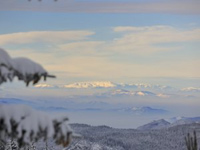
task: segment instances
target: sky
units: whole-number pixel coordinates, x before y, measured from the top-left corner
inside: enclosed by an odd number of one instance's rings
[[[104,81],[123,82],[127,83],[132,82],[147,82],[167,84],[185,84],[188,86],[197,86],[200,82],[200,53],[199,49],[200,43],[200,2],[197,0],[116,0],[59,0],[56,2],[52,0],[43,0],[40,2],[36,0],[0,0],[0,46],[8,52],[13,57],[27,57],[36,61],[43,65],[48,72],[57,76],[57,80],[49,80],[48,82],[54,84],[63,84],[84,81]]]
[[[48,79],[47,83],[50,87],[39,88],[31,86],[27,89],[25,84],[21,82],[7,83],[0,86],[0,98],[14,98],[39,102],[46,107],[46,101],[49,106],[69,107],[68,104],[73,104],[77,107],[81,106],[88,107],[92,104],[101,106],[102,102],[109,103],[113,108],[117,104],[121,107],[143,107],[147,106],[156,109],[163,109],[170,112],[170,117],[179,116],[183,116],[192,117],[199,116],[200,66],[200,0],[56,0],[44,0],[40,1],[36,0],[0,0],[0,47],[6,50],[11,57],[27,57],[39,63],[52,75],[56,75],[57,79]],[[156,118],[149,117],[145,118],[137,117],[133,119],[132,115],[122,114],[118,116],[105,112],[108,114],[82,113],[83,112],[74,113],[74,112],[69,115],[73,122],[94,123],[111,125],[112,126],[118,124],[123,127],[135,126]],[[75,89],[67,88],[62,85],[78,85],[73,82],[85,82],[90,85],[94,83],[88,81],[102,81],[101,84],[106,83],[120,85],[127,83],[127,89],[123,87],[128,95],[124,96],[122,88],[122,95],[112,95],[112,92],[119,91],[119,86],[112,88],[101,88]],[[151,84],[156,85],[156,84],[163,85],[159,90],[150,85],[150,88],[134,88],[135,83],[145,83],[144,86]],[[153,97],[151,94],[146,96],[129,95],[131,93],[137,92],[140,90],[153,92]]]

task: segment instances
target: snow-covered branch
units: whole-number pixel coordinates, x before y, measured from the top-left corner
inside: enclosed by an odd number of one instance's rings
[[[36,142],[41,139],[46,140],[49,138],[53,138],[57,144],[62,145],[65,147],[69,144],[73,135],[73,131],[72,130],[68,124],[68,118],[64,117],[58,117],[54,118],[43,112],[36,111],[31,108],[27,106],[5,105],[0,105],[0,140],[6,143],[6,142],[9,139],[15,140],[19,143],[19,147],[23,146],[32,142]]]
[[[39,112],[27,106],[11,105],[0,105],[0,142],[6,143],[8,139],[14,140],[18,142],[19,147],[32,143],[32,142],[36,142],[41,139],[46,140],[49,138],[53,138],[57,144],[62,145],[65,147],[70,143],[72,136],[75,136],[72,131],[67,122],[69,118],[65,117],[57,118],[53,118],[49,115],[43,112]],[[48,77],[56,77],[52,75],[49,75],[47,71],[39,64],[29,59],[25,58],[11,58],[6,51],[0,48],[0,84],[9,80],[12,81],[15,76],[20,80],[22,80],[26,83],[27,87],[31,81],[34,84],[38,83],[43,76],[44,80]]]
[[[16,77],[20,80],[22,80],[26,83],[27,87],[31,81],[34,84],[38,83],[41,79],[43,76],[45,81],[47,77],[52,77],[54,78],[56,76],[49,75],[47,71],[39,64],[27,58],[11,58],[6,51],[0,48],[0,84],[7,81],[8,80],[12,81],[14,77]]]

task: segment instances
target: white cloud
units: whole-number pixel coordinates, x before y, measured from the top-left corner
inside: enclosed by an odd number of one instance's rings
[[[158,25],[156,26],[146,26],[142,27],[128,26],[121,26],[115,27],[114,26],[113,31],[118,32],[141,32],[148,31],[163,30],[167,30],[165,29],[171,30],[174,28],[170,26],[166,26]]]
[[[97,54],[96,50],[100,48],[98,47],[102,47],[105,43],[104,41],[80,41],[76,42],[72,42],[67,44],[62,44],[58,46],[61,50],[73,53],[79,52],[77,53],[82,54],[84,53],[88,55],[92,54],[95,55]]]
[[[0,34],[0,43],[1,45],[8,44],[21,44],[37,42],[44,42],[55,43],[59,43],[73,41],[84,40],[88,38],[88,36],[90,36],[94,34],[94,32],[90,31],[81,30],[78,30],[74,31],[39,31],[25,32],[6,34]]]
[[[154,52],[159,51],[168,51],[172,49],[178,49],[182,48],[180,44],[177,46],[167,47],[161,46],[163,44],[167,44],[181,42],[200,42],[200,29],[193,29],[181,30],[168,26],[151,26],[143,27],[119,26],[119,27],[112,28],[114,32],[118,32],[122,34],[122,37],[113,40],[113,41],[110,45],[110,49],[116,51],[127,51],[131,52],[140,53],[141,54]],[[160,46],[159,46],[157,45],[161,44]]]
[[[100,41],[96,41],[89,36],[96,33],[89,31],[75,31],[69,32],[67,30],[65,34],[55,31],[49,32],[56,35],[52,36],[43,32],[37,32],[29,35],[30,32],[21,34],[15,33],[8,36],[0,35],[0,44],[8,44],[12,42],[18,43],[22,42],[34,42],[40,39],[42,43],[45,42],[52,45],[52,47],[46,47],[46,50],[42,47],[37,50],[32,47],[28,49],[22,48],[15,48],[8,51],[12,57],[24,56],[34,60],[44,65],[44,68],[51,72],[64,72],[67,74],[62,75],[63,79],[68,77],[79,78],[87,77],[88,78],[107,80],[114,78],[150,77],[200,77],[199,64],[200,64],[199,60],[193,60],[190,58],[196,58],[195,54],[190,56],[177,56],[172,58],[170,57],[174,54],[172,50],[183,49],[182,43],[192,42],[197,44],[200,40],[200,29],[186,29],[182,30],[168,26],[161,26],[133,27],[122,26],[113,28],[114,33],[118,33],[121,37],[107,41],[103,39]],[[162,52],[164,51],[170,51],[168,56],[163,56],[163,59],[156,59],[161,56],[155,52]],[[169,47],[164,44],[175,43],[177,46],[172,45]],[[194,51],[196,49],[192,47],[190,50]],[[155,60],[149,60],[148,57]],[[133,56],[132,61],[130,58]],[[125,60],[127,56],[128,60]],[[137,60],[133,60],[137,57]]]
[[[199,77],[200,75],[199,66],[200,62],[191,62],[191,60],[187,61],[171,60],[165,60],[157,62],[152,63],[148,63],[148,61],[141,63],[129,63],[121,61],[119,62],[113,61],[108,58],[91,56],[74,56],[67,59],[59,60],[58,61],[55,65],[48,65],[47,68],[49,70],[58,71],[63,70],[61,71],[69,72],[73,73],[73,77],[75,78],[80,77],[84,78],[85,77],[106,80],[112,79],[113,80],[121,78],[146,77]],[[69,75],[70,77],[70,74],[66,73],[65,79]]]

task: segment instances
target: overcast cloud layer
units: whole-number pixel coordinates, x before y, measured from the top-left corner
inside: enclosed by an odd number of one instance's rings
[[[135,1],[131,2],[121,1],[114,2],[114,1],[109,2],[103,1],[86,1],[64,0],[59,0],[56,2],[53,0],[44,0],[41,2],[36,1],[38,0],[33,0],[29,2],[28,0],[2,0],[4,1],[0,1],[0,10],[9,10],[30,11],[37,11],[58,12],[76,12],[97,13],[162,13],[183,14],[200,14],[200,2],[197,0],[176,0],[170,1],[172,0],[165,1],[161,0],[157,1],[151,1],[141,2]]]

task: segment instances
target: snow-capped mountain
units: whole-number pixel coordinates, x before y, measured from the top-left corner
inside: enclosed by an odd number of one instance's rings
[[[188,87],[186,88],[182,88],[181,91],[188,92],[200,92],[200,88],[192,87]]]
[[[38,88],[49,88],[47,89],[54,88],[59,88],[59,86],[47,84],[37,84],[33,87]]]
[[[144,90],[148,90],[150,89],[155,90],[170,90],[175,89],[173,87],[160,85],[155,85],[142,83],[128,84],[120,83],[122,84],[118,84],[118,87],[125,88],[137,89]]]
[[[180,116],[176,117],[173,117],[168,119],[164,119],[167,121],[171,123],[172,124],[179,120],[186,119],[186,117]]]
[[[135,96],[140,97],[149,96],[153,96],[161,98],[168,98],[172,96],[168,94],[158,93],[159,94],[148,91],[131,91],[124,89],[115,89],[117,90],[112,90],[107,92],[100,95],[98,96]]]
[[[131,91],[123,89],[116,89],[118,90],[113,90],[109,92],[105,93],[108,95],[113,95],[120,96],[121,94],[121,96],[125,95],[134,96],[154,96],[157,94],[147,91]]]
[[[136,91],[134,95],[137,96],[155,96],[156,94],[152,92],[146,91]]]
[[[173,123],[172,122],[172,126],[180,125],[185,124],[198,123],[200,123],[200,117],[183,117],[182,119],[178,120]]]
[[[131,90],[129,89],[143,91],[156,90],[163,91],[170,90],[174,90],[174,88],[169,86],[158,85],[154,85],[141,83],[129,84],[131,83],[116,83],[109,81],[90,81],[88,82],[77,82],[69,84],[61,85],[53,85],[43,84],[39,84],[34,87],[39,88],[49,88],[54,87],[65,88],[76,89],[80,89],[85,88],[83,89],[92,88],[107,88],[122,89],[126,89]]]
[[[118,90],[114,90],[110,92],[105,93],[108,95],[119,95],[117,96],[124,95],[134,95],[135,93],[127,90],[121,89],[116,89]]]
[[[157,120],[144,125],[137,128],[137,129],[142,130],[148,130],[157,129],[161,129],[162,128],[170,125],[170,123],[163,119],[159,119],[161,120]]]
[[[196,123],[200,123],[200,117],[175,117],[168,119],[164,119],[156,120],[152,122],[148,123],[137,128],[137,129],[142,130],[146,130],[157,129],[166,128],[174,126],[181,125]]]
[[[69,84],[62,86],[65,88],[79,88],[77,89],[82,88],[112,88],[117,86],[113,83],[109,81],[104,81],[106,82],[100,81],[96,81],[94,82],[80,82]]]

